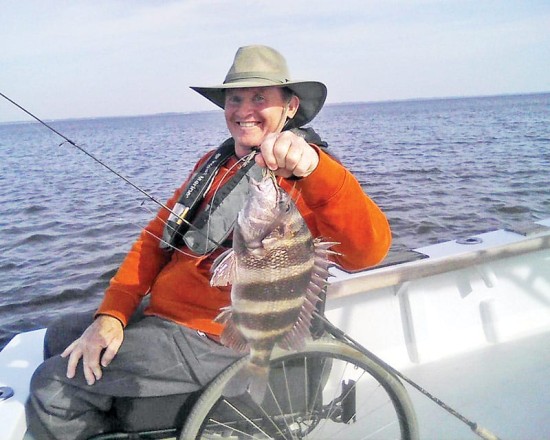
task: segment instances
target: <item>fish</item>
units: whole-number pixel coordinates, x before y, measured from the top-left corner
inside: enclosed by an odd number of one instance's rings
[[[260,405],[265,396],[269,375],[269,363],[272,352],[276,345],[288,350],[300,350],[310,336],[310,325],[322,293],[328,284],[330,255],[337,253],[329,249],[337,243],[313,238],[303,218],[289,194],[279,187],[273,174],[267,171],[259,182],[251,178],[249,196],[239,214],[234,228],[232,248],[219,256],[213,264],[211,282],[213,286],[231,285],[231,305],[222,309],[215,321],[226,324],[220,338],[222,344],[240,352],[249,354],[247,363],[226,385],[222,395],[228,397],[237,396],[248,392],[254,401]]]

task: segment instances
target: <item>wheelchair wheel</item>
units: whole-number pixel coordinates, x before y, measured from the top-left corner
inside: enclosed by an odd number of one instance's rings
[[[221,395],[227,381],[247,362],[246,358],[239,360],[214,380],[204,392],[192,410],[180,435],[179,440],[200,439],[402,439],[416,439],[418,435],[415,413],[407,393],[400,381],[373,361],[347,344],[332,338],[322,338],[308,343],[305,349],[298,352],[277,351],[272,355],[268,389],[264,401],[258,406],[247,394],[234,398],[226,398]]]

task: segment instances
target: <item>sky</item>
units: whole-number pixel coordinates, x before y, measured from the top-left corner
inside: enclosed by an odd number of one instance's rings
[[[281,0],[277,1],[221,0],[0,0],[0,91],[41,118],[50,119],[134,115],[215,110],[215,106],[188,87],[221,84],[239,46],[262,43],[274,47],[286,57],[293,79],[317,80],[325,83],[329,91],[327,103],[399,100],[406,99],[550,92],[550,0],[544,0],[348,0]],[[0,96],[0,122],[26,120],[27,116]]]

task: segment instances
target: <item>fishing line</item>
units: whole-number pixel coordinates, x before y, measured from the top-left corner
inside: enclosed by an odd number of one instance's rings
[[[50,130],[59,136],[65,141],[58,145],[61,146],[66,143],[67,143],[76,148],[80,151],[118,177],[152,201],[161,207],[179,218],[180,217],[158,199],[154,197],[117,171],[88,151],[41,119],[19,104],[1,92],[0,95],[9,102]],[[200,229],[197,228],[185,219],[181,218],[182,221],[202,235],[205,236]],[[204,237],[208,240],[211,241],[218,246],[222,245],[207,237]]]
[[[360,352],[375,362],[387,371],[398,377],[420,392],[446,411],[459,420],[469,426],[471,430],[481,438],[485,440],[500,440],[498,437],[487,429],[480,426],[477,423],[470,420],[435,396],[423,388],[411,379],[400,372],[364,347],[339,328],[335,326],[323,315],[318,312],[314,312],[314,316],[322,321],[327,331],[338,339],[343,340],[347,342]]]

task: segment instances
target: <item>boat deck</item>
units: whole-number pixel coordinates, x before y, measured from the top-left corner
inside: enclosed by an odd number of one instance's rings
[[[550,439],[550,332],[529,337],[486,347],[482,349],[439,361],[422,364],[410,368],[402,372],[418,384],[469,419],[503,439]],[[445,411],[418,391],[406,385],[417,413],[421,439],[472,439],[479,438],[466,425]]]

